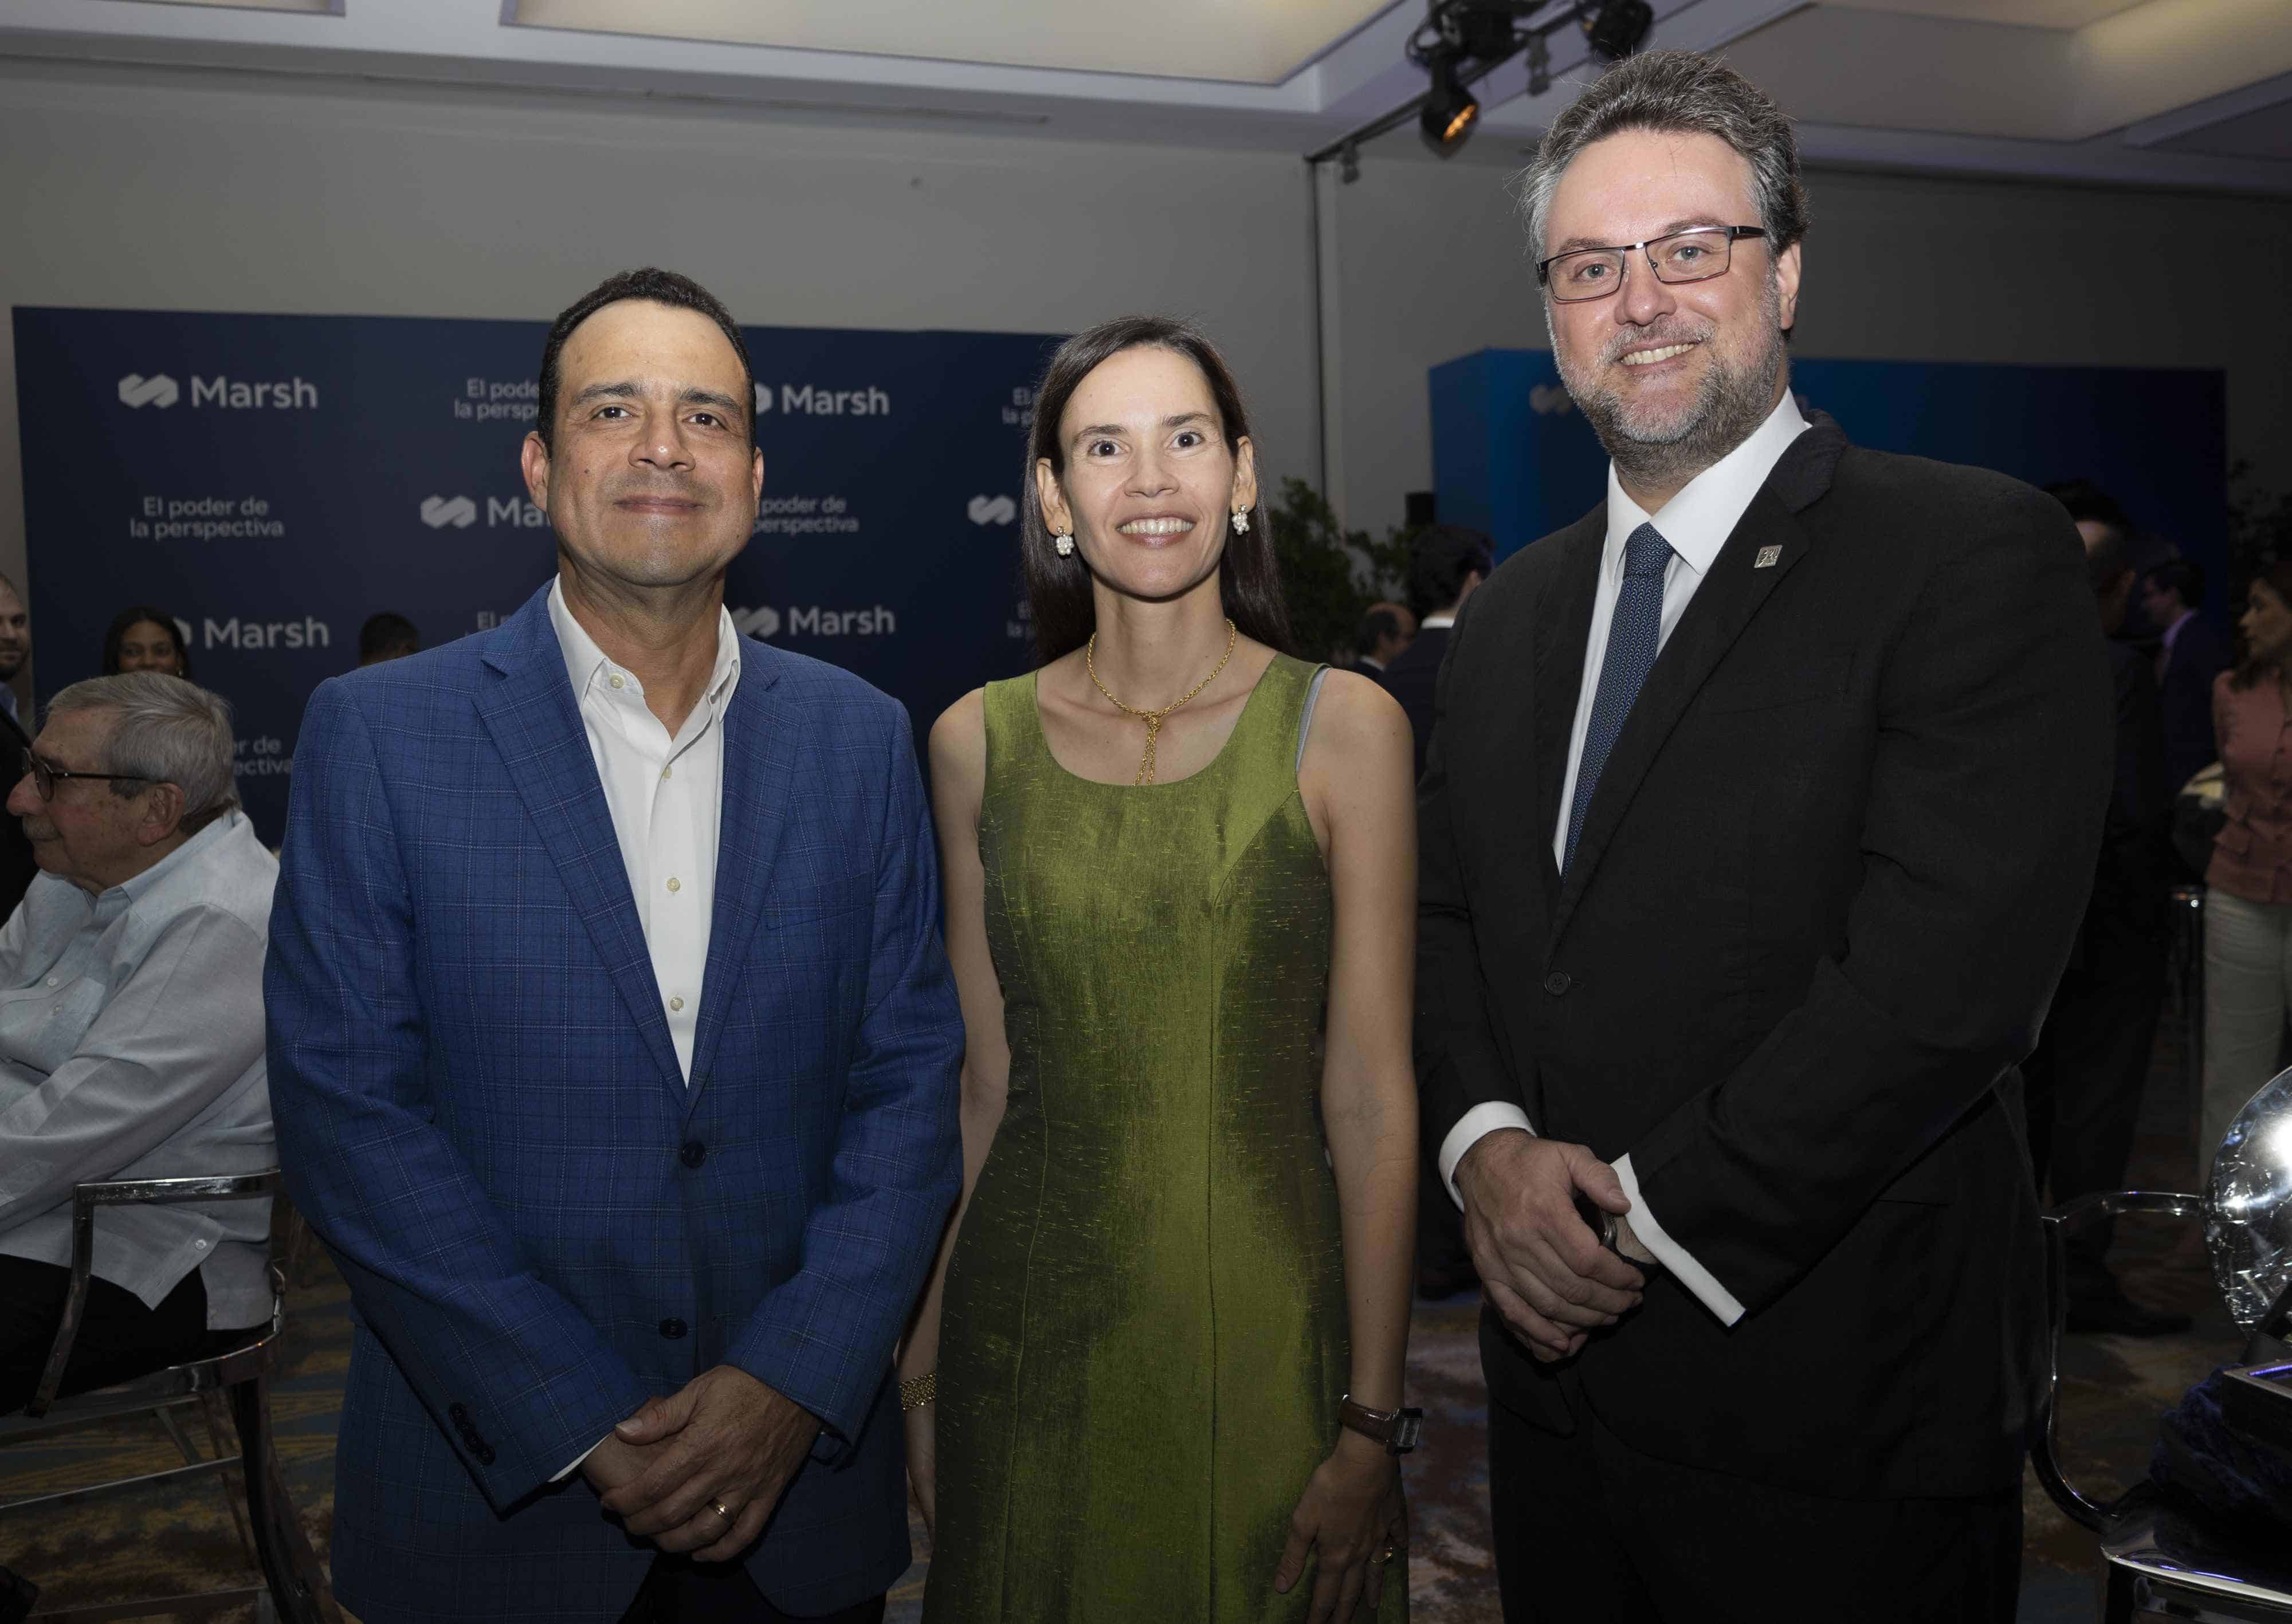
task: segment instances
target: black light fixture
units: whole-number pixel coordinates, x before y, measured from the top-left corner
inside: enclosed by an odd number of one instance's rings
[[[1594,52],[1610,60],[1619,60],[1637,50],[1645,41],[1653,26],[1654,13],[1648,0],[1604,0],[1580,20],[1588,43]]]
[[[1419,109],[1420,130],[1427,147],[1437,155],[1445,157],[1462,145],[1479,119],[1481,109],[1478,100],[1457,82],[1456,59],[1443,52],[1427,60],[1432,82]]]

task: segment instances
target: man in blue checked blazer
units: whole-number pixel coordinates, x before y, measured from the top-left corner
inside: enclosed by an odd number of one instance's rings
[[[333,1565],[338,1597],[367,1624],[443,1620],[873,1620],[909,1558],[892,1354],[959,1186],[956,1100],[963,1030],[940,943],[931,827],[902,708],[845,672],[737,636],[722,606],[724,567],[748,539],[762,485],[748,364],[730,315],[690,280],[650,269],[604,283],[553,326],[523,472],[558,535],[559,576],[498,630],[326,683],[304,720],[266,979],[273,1108],[291,1193],[341,1263],[357,1313],[340,1439]]]

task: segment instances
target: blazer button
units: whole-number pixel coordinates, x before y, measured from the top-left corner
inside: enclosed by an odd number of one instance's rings
[[[702,1142],[693,1139],[683,1144],[679,1152],[679,1158],[683,1166],[689,1169],[697,1169],[706,1160],[707,1149]]]
[[[681,1339],[687,1334],[688,1328],[685,1322],[677,1318],[669,1318],[662,1321],[658,1328],[660,1336],[667,1339]]]
[[[459,1427],[467,1427],[469,1424],[469,1417],[465,1407],[458,1403],[449,1405],[448,1413],[449,1418]]]
[[[1564,972],[1554,971],[1545,977],[1543,984],[1544,989],[1551,995],[1559,996],[1567,993],[1572,985],[1571,977]]]

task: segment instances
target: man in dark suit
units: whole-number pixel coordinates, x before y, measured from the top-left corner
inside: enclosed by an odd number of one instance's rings
[[[1409,718],[1414,734],[1416,770],[1422,776],[1433,720],[1435,681],[1456,618],[1464,603],[1493,569],[1493,543],[1484,533],[1462,526],[1443,524],[1429,527],[1412,541],[1408,585],[1410,607],[1420,618],[1416,637],[1385,669],[1381,680]]]
[[[2095,877],[2076,943],[2034,1051],[2023,1063],[2030,1141],[2036,1187],[2059,1202],[2123,1186],[2165,988],[2167,826],[2171,813],[2158,693],[2147,656],[2113,636],[2124,620],[2135,578],[2120,536],[2104,530],[2086,543],[2087,567],[2111,672],[2115,724],[2114,776]],[[2072,1331],[2149,1336],[2182,1332],[2191,1324],[2188,1314],[2149,1308],[2128,1298],[2106,1263],[2113,1226],[2093,1224],[2068,1240],[2067,1326]]]
[[[323,683],[303,722],[264,984],[280,1160],[295,1201],[340,1261],[356,1313],[339,1442],[333,1572],[337,1595],[368,1624],[521,1617],[580,1624],[876,1620],[909,1555],[892,1353],[960,1186],[956,1098],[963,1028],[940,936],[936,857],[906,711],[844,671],[739,637],[722,603],[725,566],[748,542],[762,483],[748,360],[730,313],[690,279],[651,269],[612,277],[558,317],[541,358],[538,425],[523,446],[525,486],[556,532],[557,576],[498,629]]]
[[[1354,634],[1352,670],[1374,681],[1380,680],[1386,667],[1408,647],[1414,634],[1413,618],[1400,605],[1379,602],[1369,606]]]
[[[2197,773],[2218,759],[2213,710],[2215,679],[2231,663],[2225,641],[2201,612],[2207,583],[2202,567],[2191,559],[2173,559],[2151,569],[2142,584],[2141,603],[2151,623],[2161,629],[2155,673],[2162,717],[2165,776],[2167,792],[2175,794]]]
[[[2077,535],[2055,502],[2002,476],[1864,451],[1790,398],[1784,334],[1796,317],[1805,207],[1789,120],[1739,75],[1691,52],[1655,52],[1619,62],[1555,121],[1521,187],[1560,374],[1613,459],[1602,506],[1507,561],[1472,599],[1451,637],[1422,799],[1418,1066],[1425,1117],[1492,1306],[1482,1319],[1495,1541],[1507,1620],[2007,1620],[2018,1599],[2022,1457],[2038,1347],[2038,1233],[2014,1066],[2031,1048],[2090,885],[2111,766],[2108,681]]]

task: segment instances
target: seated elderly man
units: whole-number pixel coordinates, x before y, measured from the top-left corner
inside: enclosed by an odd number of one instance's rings
[[[29,1403],[59,1324],[68,1286],[72,1187],[82,1181],[241,1173],[270,1166],[275,1152],[266,1075],[261,978],[277,864],[237,806],[230,710],[221,698],[173,675],[140,672],[84,680],[57,694],[5,804],[28,836],[42,871],[0,934],[0,1414]],[[206,1354],[268,1316],[266,1200],[106,1209],[96,1218],[93,1280],[64,1392],[99,1387]]]

